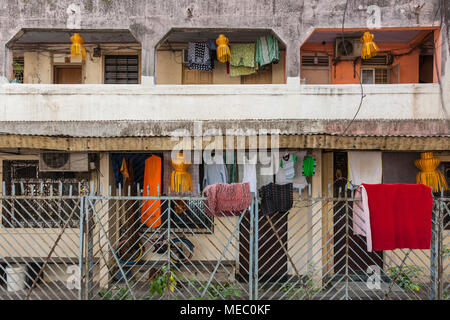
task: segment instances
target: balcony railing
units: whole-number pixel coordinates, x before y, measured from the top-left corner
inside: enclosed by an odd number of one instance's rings
[[[0,121],[109,120],[177,120],[280,119],[352,119],[361,99],[360,85],[227,85],[84,85],[5,84],[0,86]],[[438,84],[400,84],[398,85],[364,85],[364,99],[357,119],[432,119],[443,118]]]

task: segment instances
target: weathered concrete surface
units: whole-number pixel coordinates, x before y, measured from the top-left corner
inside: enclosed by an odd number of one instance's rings
[[[154,49],[159,40],[172,28],[272,28],[287,45],[287,77],[299,77],[299,46],[315,28],[322,27],[341,28],[346,0],[219,0],[215,1],[195,0],[170,0],[158,1],[136,0],[70,0],[66,1],[46,0],[1,0],[0,5],[0,48],[4,46],[21,28],[52,28],[129,29],[142,44],[142,59],[143,63],[142,74],[150,77],[154,75]],[[366,28],[369,15],[366,8],[370,5],[376,5],[380,7],[382,27],[439,26],[440,17],[436,14],[440,0],[349,0],[345,20],[345,27],[358,27]],[[6,75],[9,67],[6,49],[0,51],[0,76]],[[193,15],[188,15],[188,8]]]
[[[60,121],[73,120],[77,121],[100,120],[234,120],[257,119],[352,119],[360,100],[360,85],[305,85],[301,86],[277,85],[192,85],[188,86],[170,85],[145,86],[135,85],[63,85],[41,84],[5,84],[0,86],[0,119],[4,121]],[[365,85],[364,90],[365,97],[357,119],[443,119],[440,103],[439,85],[435,84],[402,84],[398,85]]]
[[[346,136],[398,136],[421,137],[450,137],[450,120],[436,120],[432,121],[424,120],[354,120],[351,126],[346,130],[351,120],[297,120],[287,119],[285,120],[245,120],[235,121],[231,120],[223,121],[134,121],[127,120],[119,121],[54,121],[50,122],[30,121],[20,121],[0,122],[1,131],[17,135],[35,135],[67,137],[170,137],[176,132],[181,135],[190,136],[207,136],[215,134],[217,130],[223,134],[250,136],[258,134],[275,132],[282,135],[318,134],[341,135],[345,131]]]

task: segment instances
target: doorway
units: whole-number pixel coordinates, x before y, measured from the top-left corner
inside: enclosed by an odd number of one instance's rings
[[[82,67],[81,65],[73,66],[61,65],[63,66],[55,66],[54,69],[54,83],[57,84],[82,84]]]
[[[287,229],[287,222],[288,212],[277,212],[269,216],[278,236],[276,235],[269,222],[269,219],[260,212],[258,223],[258,279],[263,282],[286,281],[288,276],[287,271],[288,263],[286,254],[284,252],[282,245],[287,249],[288,234]],[[250,226],[250,215],[243,216],[240,227],[239,242],[239,271],[237,276],[240,281],[248,281],[249,274]]]
[[[383,251],[373,252],[367,252],[367,246],[365,237],[355,235],[352,229],[352,222],[353,217],[352,212],[353,202],[348,202],[349,223],[348,242],[349,246],[348,255],[348,262],[349,274],[358,281],[365,278],[367,267],[375,264],[381,268],[383,267]],[[346,215],[345,201],[334,201],[333,211],[334,231],[334,250],[335,254],[334,259],[334,273],[339,277],[345,273],[345,248],[346,242],[345,213]],[[351,198],[351,191],[347,190],[348,162],[347,152],[334,152],[333,162],[334,172],[334,186],[333,197],[336,198],[339,196],[339,190],[341,190],[340,197],[344,197],[344,192],[347,192],[347,196]]]

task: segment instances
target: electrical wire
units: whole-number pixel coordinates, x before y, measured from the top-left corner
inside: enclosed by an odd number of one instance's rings
[[[176,64],[183,64],[183,55],[182,57],[183,51],[181,50],[176,50],[173,48],[168,40],[165,41],[169,47],[169,52],[170,50],[173,55],[173,59]],[[177,51],[181,51],[181,61],[179,62],[177,61],[175,52]]]
[[[352,119],[343,132],[342,135],[346,135],[345,134],[357,116],[360,111],[363,101],[365,97],[362,84],[361,78],[359,74],[356,69],[356,61],[353,61],[353,68],[354,74],[356,74],[360,85],[361,95],[360,102],[356,112],[353,117]],[[342,41],[343,47],[345,51],[346,56],[348,56],[347,47],[346,49],[345,42],[344,34],[345,18],[346,14],[348,5],[348,0],[346,0],[343,17],[342,26]]]

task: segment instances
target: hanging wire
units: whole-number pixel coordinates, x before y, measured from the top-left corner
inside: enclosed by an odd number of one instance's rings
[[[345,134],[355,119],[359,112],[361,108],[363,101],[365,97],[362,84],[361,78],[359,74],[356,69],[356,61],[353,61],[353,68],[354,74],[356,74],[360,85],[361,95],[360,102],[356,112],[352,119],[343,132],[342,135],[346,135]],[[345,4],[345,5],[342,24],[342,41],[346,56],[348,56],[348,54],[347,49],[345,45],[344,30],[345,20],[348,4],[348,0],[347,0]]]

